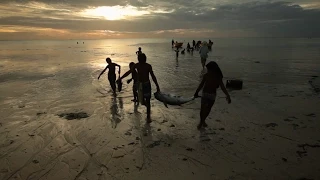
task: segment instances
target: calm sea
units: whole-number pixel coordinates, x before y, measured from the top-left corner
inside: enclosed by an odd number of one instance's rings
[[[147,56],[147,61],[152,65],[161,87],[162,91],[171,92],[178,94],[188,94],[192,95],[200,80],[201,64],[198,52],[181,54],[176,58],[175,53],[171,47],[171,39],[112,39],[108,40],[76,40],[54,41],[0,41],[0,100],[23,96],[39,99],[46,98],[62,98],[77,94],[82,96],[89,96],[96,93],[98,88],[108,92],[110,88],[106,76],[97,81],[97,77],[106,65],[105,58],[109,57],[116,63],[122,66],[122,74],[127,70],[129,62],[137,62],[136,52],[139,46]],[[209,55],[208,61],[216,61],[220,66],[226,79],[231,78],[243,79],[245,88],[257,88],[262,85],[275,84],[293,85],[294,86],[307,85],[311,76],[316,76],[320,74],[320,39],[268,38],[225,38],[221,39],[211,39],[214,43],[213,48]],[[184,42],[184,47],[193,39],[174,39],[180,42]],[[131,92],[131,85],[125,85],[126,91]],[[194,39],[198,40],[209,40],[207,39]]]

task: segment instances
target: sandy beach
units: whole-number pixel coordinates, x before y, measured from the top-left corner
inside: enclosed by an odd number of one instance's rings
[[[196,128],[199,121],[200,98],[181,106],[171,106],[167,108],[153,97],[151,101],[152,111],[152,123],[146,124],[146,108],[142,106],[135,106],[132,102],[131,84],[125,84],[122,92],[118,93],[117,97],[112,96],[106,75],[97,81],[99,74],[105,65],[104,58],[109,56],[123,66],[122,75],[128,68],[128,63],[135,60],[134,50],[141,45],[149,58],[159,82],[162,91],[187,96],[192,96],[200,80],[201,65],[196,51],[192,57],[190,53],[175,59],[173,50],[162,45],[128,43],[127,49],[130,55],[123,53],[119,50],[100,46],[102,50],[90,46],[90,42],[86,42],[86,47],[77,48],[72,45],[69,51],[63,48],[53,54],[48,51],[41,52],[36,50],[27,53],[38,55],[31,57],[32,61],[22,64],[18,64],[25,59],[12,60],[17,50],[7,50],[8,54],[1,52],[0,94],[0,179],[50,179],[54,180],[71,179],[85,180],[106,179],[175,179],[215,179],[220,180],[247,179],[292,179],[299,180],[320,179],[320,99],[319,90],[320,80],[318,69],[320,61],[314,61],[310,64],[296,65],[302,69],[296,69],[294,62],[290,67],[283,63],[276,64],[282,74],[264,74],[266,67],[278,71],[270,65],[269,59],[284,59],[286,55],[269,57],[265,59],[257,59],[253,52],[246,56],[241,56],[242,52],[228,55],[225,46],[217,47],[208,57],[219,62],[226,79],[230,78],[239,78],[244,80],[243,90],[229,90],[233,103],[227,104],[223,92],[219,88],[216,102],[207,120],[209,127],[200,131]],[[317,47],[312,58],[318,59]],[[152,48],[157,49],[157,53],[152,53]],[[42,58],[48,61],[39,64]],[[311,69],[305,71],[306,66]],[[232,69],[237,66],[237,70]]]

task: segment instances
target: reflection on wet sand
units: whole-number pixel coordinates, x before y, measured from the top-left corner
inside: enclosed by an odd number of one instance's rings
[[[177,58],[176,56],[176,68],[180,67],[179,66],[178,56]]]
[[[142,129],[143,136],[148,136],[150,138],[151,135],[152,137],[152,133],[150,123],[145,123],[145,124]]]
[[[139,113],[140,115],[140,112],[138,110],[138,106],[140,106],[134,103],[134,112],[135,114]]]
[[[208,132],[207,134],[206,129],[200,129],[200,133],[199,140],[202,141],[209,141],[212,139],[208,136]]]
[[[139,130],[140,128],[140,122],[142,118],[141,114],[138,110],[139,105],[138,105],[134,103],[133,102],[134,109],[133,107],[134,111],[134,114],[133,112],[134,117],[132,118],[132,122],[135,129]]]
[[[114,130],[121,121],[123,117],[123,102],[122,97],[117,97],[119,98],[114,97],[113,99],[112,97],[112,103],[110,108],[111,114],[111,118],[110,116],[111,120],[112,128],[114,128]]]

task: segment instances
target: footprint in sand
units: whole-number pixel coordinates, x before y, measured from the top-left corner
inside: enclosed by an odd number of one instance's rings
[[[311,114],[306,114],[306,116],[311,117],[315,117],[317,116],[313,113],[309,113]]]
[[[125,135],[130,136],[132,135],[129,131],[125,133]]]
[[[186,148],[187,151],[191,151],[191,152],[195,149],[191,148]]]
[[[90,117],[89,116],[86,112],[80,112],[76,113],[62,113],[57,115],[61,118],[64,118],[68,120],[72,120],[76,119],[80,120],[79,119]]]
[[[265,125],[267,128],[270,127],[275,127],[279,125],[275,123],[269,123]]]
[[[292,124],[294,130],[295,130],[300,126],[298,124]]]
[[[287,118],[285,119],[284,120],[284,121],[289,122],[294,121],[288,118]]]
[[[35,115],[39,116],[47,113],[45,112],[39,112]]]

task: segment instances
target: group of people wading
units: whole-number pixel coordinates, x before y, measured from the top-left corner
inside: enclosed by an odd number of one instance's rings
[[[151,77],[156,86],[158,92],[160,93],[160,88],[156,77],[154,73],[151,65],[147,63],[147,57],[141,50],[141,46],[136,53],[137,55],[138,63],[131,62],[129,65],[130,69],[124,74],[120,78],[121,66],[117,64],[112,62],[110,58],[106,58],[106,61],[108,64],[98,77],[98,80],[102,74],[109,68],[108,79],[113,92],[116,96],[116,84],[121,84],[121,80],[131,74],[131,78],[127,81],[128,85],[133,80],[132,92],[133,90],[133,102],[137,105],[139,105],[139,102],[147,107],[147,123],[151,123],[151,109],[150,102],[152,93],[151,92],[151,85],[149,75]],[[223,75],[221,70],[216,62],[212,61],[206,64],[207,54],[209,51],[207,45],[204,41],[199,49],[199,51],[203,68],[206,66],[207,72],[203,77],[201,82],[196,90],[194,94],[194,98],[198,98],[200,90],[203,89],[201,99],[200,121],[197,127],[199,129],[207,126],[205,121],[211,110],[211,109],[215,102],[216,96],[216,89],[220,86],[222,90],[226,95],[226,99],[228,103],[231,103],[231,98],[227,91],[223,82]],[[119,78],[116,81],[116,67],[118,67]],[[203,47],[207,47],[206,49]]]
[[[200,51],[199,52],[201,60],[202,68],[204,69],[208,55],[209,51],[213,50],[212,49],[213,42],[209,39],[209,43],[208,43],[205,41],[197,41],[197,44],[194,39],[192,42],[193,46],[191,47],[190,43],[188,41],[187,48],[187,52],[189,52],[193,53],[194,50]],[[179,44],[179,46],[175,45],[179,42],[174,43],[174,40],[172,40],[172,48],[177,48],[174,50],[176,53],[176,57],[178,58],[180,50],[179,52],[179,49],[183,46]],[[185,54],[185,50],[184,48],[181,52],[181,54]]]

